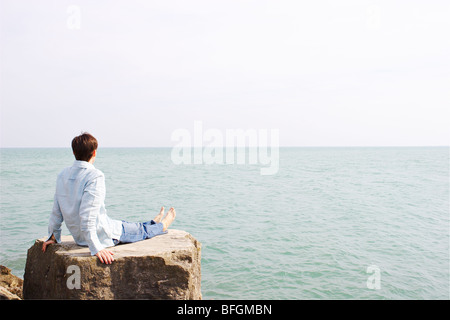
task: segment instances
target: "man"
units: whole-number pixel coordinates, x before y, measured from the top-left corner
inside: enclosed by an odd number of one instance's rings
[[[111,264],[113,260],[113,253],[108,248],[120,243],[129,243],[151,238],[164,233],[175,218],[176,214],[174,207],[170,209],[164,218],[164,206],[160,212],[153,220],[142,223],[133,223],[111,219],[107,214],[104,203],[106,190],[104,174],[93,166],[96,157],[98,144],[97,139],[88,133],[84,133],[72,139],[72,150],[76,159],[71,167],[63,169],[57,178],[53,209],[49,218],[48,233],[48,239],[44,242],[42,249],[44,253],[48,245],[61,242],[61,225],[64,220],[77,245],[88,246],[92,256],[96,255],[102,263]]]

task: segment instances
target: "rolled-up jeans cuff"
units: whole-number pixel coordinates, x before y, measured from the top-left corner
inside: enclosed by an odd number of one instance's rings
[[[167,233],[167,231],[163,231],[163,223],[157,223],[153,220],[145,222],[141,223],[137,223],[122,221],[122,234],[119,240],[113,239],[114,244],[116,245],[119,243],[131,243],[144,240],[149,239],[155,236]]]
[[[161,222],[159,223],[151,223],[151,228],[147,229],[147,225],[145,223],[143,226],[147,234],[147,238],[151,238],[155,236],[167,233],[167,231],[163,231],[164,226],[163,225]],[[150,222],[154,222],[153,220]]]

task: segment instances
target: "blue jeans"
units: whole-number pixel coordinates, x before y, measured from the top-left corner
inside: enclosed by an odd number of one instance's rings
[[[121,236],[119,240],[113,239],[115,246],[119,243],[130,243],[140,241],[151,238],[155,236],[167,233],[167,231],[163,231],[163,223],[155,223],[153,220],[141,223],[140,222],[136,223],[122,221],[122,232]]]

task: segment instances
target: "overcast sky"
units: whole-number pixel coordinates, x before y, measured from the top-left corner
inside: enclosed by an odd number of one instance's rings
[[[450,0],[365,1],[223,0],[93,1],[1,0],[0,16],[1,84],[1,147],[69,147],[71,139],[82,131],[90,132],[99,139],[100,147],[132,147],[173,146],[170,134],[181,127],[192,131],[196,120],[202,121],[204,129],[279,129],[281,146],[343,146],[450,145]]]

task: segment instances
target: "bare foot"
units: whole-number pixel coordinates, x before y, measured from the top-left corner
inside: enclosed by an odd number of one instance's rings
[[[164,215],[164,207],[161,207],[161,209],[159,213],[153,220],[155,223],[160,223]]]
[[[164,219],[162,221],[163,227],[163,231],[166,231],[167,229],[170,225],[175,219],[176,213],[174,208],[172,206],[168,212]]]

